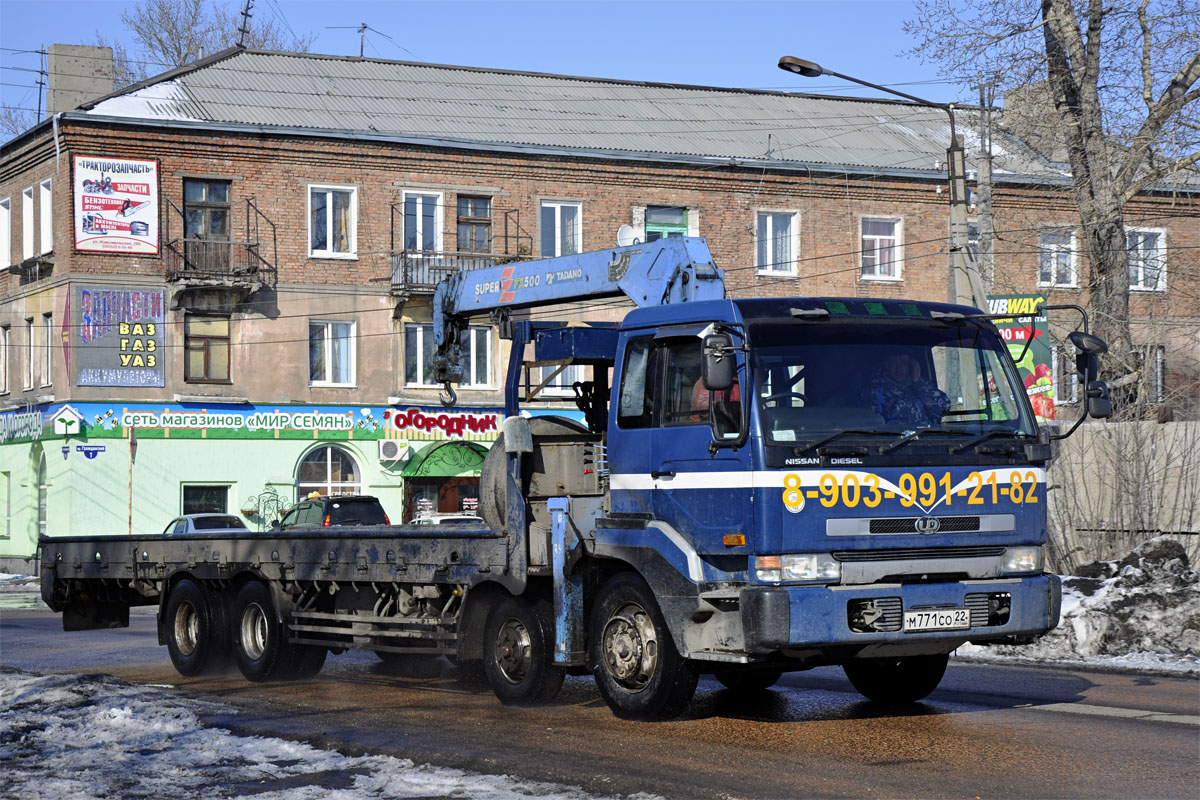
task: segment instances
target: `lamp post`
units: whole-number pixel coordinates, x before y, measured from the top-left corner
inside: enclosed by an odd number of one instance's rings
[[[813,62],[785,55],[779,59],[778,68],[806,77],[812,78],[828,75],[901,97],[926,107],[938,109],[947,113],[950,127],[951,141],[947,151],[947,167],[950,210],[948,298],[951,302],[978,306],[986,310],[986,296],[973,261],[967,254],[967,205],[963,148],[957,136],[953,104],[936,103],[899,91],[826,69]]]

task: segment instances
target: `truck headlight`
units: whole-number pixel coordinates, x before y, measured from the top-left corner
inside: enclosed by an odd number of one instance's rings
[[[1002,565],[1002,571],[1006,573],[1019,573],[1042,572],[1044,565],[1044,549],[1040,546],[1007,547]]]
[[[759,556],[755,558],[755,576],[761,582],[824,581],[825,582],[841,580],[840,563],[829,554],[786,554],[779,556]]]

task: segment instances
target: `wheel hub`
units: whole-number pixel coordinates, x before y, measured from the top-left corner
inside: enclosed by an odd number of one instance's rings
[[[266,614],[260,605],[252,603],[244,609],[240,625],[240,637],[243,650],[249,659],[256,661],[262,657],[266,650],[268,635]]]
[[[657,662],[657,641],[654,626],[647,612],[638,604],[628,603],[618,609],[613,613],[605,627],[602,640],[603,655],[607,668],[614,679],[624,687],[633,691],[640,691],[646,687],[655,673]]]
[[[189,656],[195,652],[199,638],[199,628],[198,615],[194,606],[189,603],[181,603],[176,612],[174,622],[174,635],[176,646],[182,655]]]
[[[512,684],[520,683],[528,674],[532,659],[532,643],[529,631],[518,619],[507,619],[498,630],[495,645],[496,663],[505,679]]]

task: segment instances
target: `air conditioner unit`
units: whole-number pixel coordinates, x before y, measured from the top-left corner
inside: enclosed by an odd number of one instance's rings
[[[393,461],[401,459],[409,446],[407,442],[390,439],[382,439],[377,441],[378,447],[378,456],[380,461]]]

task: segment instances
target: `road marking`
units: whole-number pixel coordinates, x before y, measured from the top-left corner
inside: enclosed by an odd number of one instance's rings
[[[1114,707],[1109,707],[1072,703],[1061,703],[1041,704],[1028,703],[1015,706],[1017,708],[1120,718],[1156,722],[1200,726],[1200,716],[1175,714]]]

